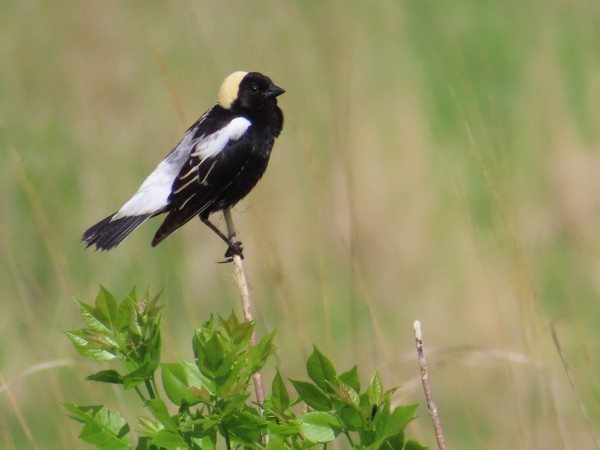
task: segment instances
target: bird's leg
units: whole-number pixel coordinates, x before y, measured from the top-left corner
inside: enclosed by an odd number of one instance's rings
[[[232,262],[233,255],[239,255],[243,260],[243,246],[241,241],[237,240],[235,233],[228,237],[224,234],[206,217],[200,216],[200,220],[216,234],[229,246],[224,256],[228,259],[222,262]]]
[[[207,226],[225,242],[225,243],[230,244],[231,242],[229,238],[224,234],[207,218],[200,217],[201,221]]]
[[[234,255],[239,255],[242,260],[244,257],[242,252],[243,250],[243,246],[241,242],[237,238],[236,233],[231,214],[231,207],[223,208],[223,216],[226,223],[228,236],[232,246],[230,246],[229,251],[224,255],[232,260]]]

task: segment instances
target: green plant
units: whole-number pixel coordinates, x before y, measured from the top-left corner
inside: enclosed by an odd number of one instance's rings
[[[138,418],[139,438],[133,438],[130,425],[121,415],[100,405],[89,406],[65,405],[74,419],[84,424],[79,438],[101,449],[216,449],[219,443],[229,449],[291,449],[324,448],[338,438],[346,439],[352,449],[399,449],[416,450],[426,448],[414,441],[405,439],[404,428],[414,417],[416,405],[391,407],[391,398],[395,389],[384,390],[379,374],[375,374],[362,392],[356,366],[338,375],[330,359],[315,347],[306,364],[309,381],[290,379],[298,396],[291,395],[281,374],[277,371],[271,383],[271,393],[261,405],[250,401],[252,376],[262,369],[273,350],[274,333],[270,333],[253,345],[251,341],[255,322],[240,322],[233,313],[228,318],[212,317],[195,331],[192,342],[195,358],[193,362],[183,359],[173,363],[160,363],[161,343],[160,331],[162,306],[158,305],[158,296],[151,298],[147,293],[138,300],[134,290],[119,303],[106,289],[101,288],[94,306],[78,301],[85,328],[65,331],[79,353],[95,361],[119,360],[122,370],[103,370],[86,377],[93,381],[120,384],[125,389],[135,389],[149,414]],[[157,373],[160,369],[161,389],[157,383]]]

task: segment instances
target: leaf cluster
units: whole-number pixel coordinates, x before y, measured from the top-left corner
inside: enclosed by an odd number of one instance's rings
[[[417,450],[426,448],[411,440],[405,440],[404,429],[414,417],[416,405],[391,407],[391,399],[394,389],[384,390],[377,372],[362,392],[356,366],[338,375],[330,359],[315,347],[306,364],[309,381],[290,379],[288,384],[277,370],[272,382],[270,396],[260,405],[250,399],[253,376],[261,370],[274,350],[272,332],[253,344],[254,322],[239,322],[233,312],[228,318],[212,317],[195,331],[192,341],[194,361],[182,359],[176,362],[160,363],[161,344],[160,331],[162,306],[157,305],[158,296],[151,298],[147,293],[137,300],[134,290],[119,303],[106,289],[101,288],[94,305],[78,302],[85,328],[64,331],[81,355],[96,361],[119,361],[122,368],[105,370],[87,376],[88,380],[122,385],[124,389],[135,389],[149,414],[139,416],[135,434],[121,415],[101,405],[81,406],[66,404],[72,418],[84,424],[79,438],[101,449],[157,450],[179,448],[211,450],[223,445],[228,449],[293,449],[324,448],[338,438],[346,439],[352,449],[398,449]],[[160,389],[156,382],[158,372],[162,381]],[[297,394],[290,394],[289,383]]]
[[[272,417],[268,428],[271,434],[277,436],[271,442],[274,448],[289,449],[314,448],[319,444],[325,445],[333,441],[339,436],[344,436],[353,449],[407,449],[414,450],[426,448],[411,440],[405,440],[404,429],[413,418],[417,405],[391,407],[391,398],[396,389],[384,390],[379,373],[375,374],[362,392],[356,365],[349,370],[338,375],[334,365],[315,345],[306,365],[309,381],[293,379],[290,380],[298,396],[291,399],[281,374],[277,373],[272,384],[272,392],[263,406],[267,417]],[[299,404],[301,408],[297,414]]]
[[[159,294],[151,299],[147,291],[140,299],[136,298],[135,287],[121,302],[117,302],[113,294],[101,287],[93,306],[81,301],[77,301],[82,319],[87,327],[73,330],[63,330],[80,354],[87,358],[100,362],[118,359],[123,365],[121,373],[116,370],[104,370],[88,376],[87,380],[123,384],[125,389],[135,388],[142,383],[153,380],[153,376],[160,362],[161,338],[160,331],[163,306],[158,305]]]

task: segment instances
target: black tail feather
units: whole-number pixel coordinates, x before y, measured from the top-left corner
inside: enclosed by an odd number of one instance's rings
[[[109,250],[120,244],[128,235],[149,218],[152,216],[151,214],[122,217],[112,221],[115,214],[112,214],[87,230],[83,235],[82,240],[88,248],[93,245],[98,249],[105,250]]]

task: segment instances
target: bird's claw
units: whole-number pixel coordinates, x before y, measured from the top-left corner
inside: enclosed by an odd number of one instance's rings
[[[233,256],[237,255],[241,257],[243,260],[243,246],[242,242],[238,241],[232,241],[229,246],[224,256],[227,258],[233,258]]]
[[[222,261],[218,261],[218,263],[229,263],[233,262],[233,257],[237,255],[242,259],[244,259],[243,252],[243,246],[242,242],[238,241],[233,241],[235,242],[230,242],[229,246],[227,250],[224,255],[226,259]]]

